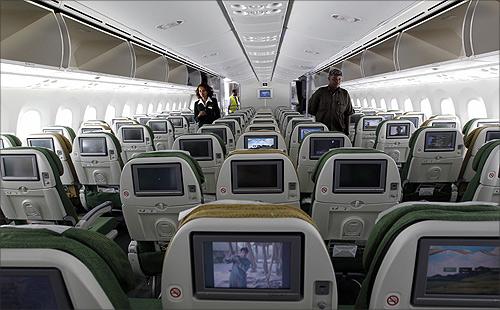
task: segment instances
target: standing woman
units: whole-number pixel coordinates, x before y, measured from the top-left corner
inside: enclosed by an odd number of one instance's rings
[[[220,118],[220,111],[217,100],[213,96],[213,89],[208,85],[203,83],[198,86],[196,90],[196,94],[199,99],[195,102],[194,113],[195,120],[198,122],[198,128],[199,128],[206,124],[210,124],[216,119]]]

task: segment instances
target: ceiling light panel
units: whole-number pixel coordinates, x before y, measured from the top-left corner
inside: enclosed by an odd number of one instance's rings
[[[233,25],[237,35],[242,43],[245,52],[250,60],[251,65],[259,80],[269,80],[273,75],[279,43],[281,40],[283,25],[288,7],[288,1],[223,1],[224,6]]]

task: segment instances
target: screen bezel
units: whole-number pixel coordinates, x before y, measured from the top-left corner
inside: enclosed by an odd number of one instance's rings
[[[485,137],[485,143],[493,140],[497,140],[498,138],[497,139],[491,138],[489,137],[493,134],[500,134],[500,130],[490,130],[492,131],[487,131]]]
[[[256,138],[272,138],[273,140],[273,146],[270,148],[268,149],[278,149],[278,139],[277,135],[262,136],[260,135],[245,135],[244,138],[244,149],[249,149],[248,146],[249,139]]]
[[[305,238],[303,233],[269,233],[219,232],[221,233],[192,232],[190,236],[191,268],[193,287],[193,294],[197,299],[220,300],[239,300],[280,301],[298,301],[302,299],[304,294],[304,261],[305,249],[304,240]],[[205,264],[204,242],[290,242],[290,289],[255,289],[207,288],[205,286],[206,274],[213,271],[213,265]],[[301,269],[299,273],[292,271]],[[294,253],[300,253],[300,255],[294,255]],[[210,255],[213,253],[206,253]]]
[[[386,189],[387,177],[387,168],[388,164],[386,159],[336,159],[334,162],[333,173],[333,177],[332,192],[336,194],[354,194],[352,193],[361,194],[384,194]],[[381,174],[379,178],[380,186],[376,188],[353,188],[343,188],[339,187],[340,181],[340,173],[335,172],[340,170],[340,165],[345,164],[375,164],[377,163],[381,164]]]
[[[229,128],[233,134],[234,135],[236,135],[236,127],[234,122],[232,122],[236,120],[231,121],[227,120],[229,121],[218,121],[213,124],[219,124],[224,125],[228,127],[230,127]]]
[[[269,194],[284,193],[284,161],[281,159],[264,159],[260,160],[255,160],[251,161],[245,160],[231,160],[231,189],[233,194]],[[237,170],[238,166],[258,166],[272,163],[277,164],[277,168],[278,179],[277,186],[273,188],[238,188],[237,176],[238,176]]]
[[[217,128],[204,126],[202,127],[201,128],[201,133],[207,134],[211,134],[215,135],[223,140],[224,144],[227,144],[227,133],[226,128]],[[219,135],[212,131],[210,130],[222,130],[223,134],[223,137],[220,137]]]
[[[389,139],[406,139],[410,138],[410,124],[406,123],[388,123],[386,127],[386,138]],[[405,126],[406,128],[406,132],[407,134],[403,136],[393,135],[390,134],[390,128],[393,126]]]
[[[299,127],[297,131],[297,139],[298,143],[302,142],[305,137],[304,133],[303,135],[303,130],[310,129],[321,129],[319,130],[314,130],[308,133],[317,132],[323,132],[324,130],[325,129],[321,126],[305,126],[303,127]]]
[[[376,130],[378,126],[384,119],[381,117],[379,118],[367,118],[363,119],[363,131],[376,131]],[[369,120],[379,120],[379,123],[375,126],[367,126],[366,123],[367,121],[371,121]]]
[[[106,156],[108,155],[108,151],[107,142],[105,137],[79,137],[79,151],[81,156]],[[101,153],[83,153],[82,150],[83,145],[82,144],[82,139],[93,140],[104,140],[105,152]]]
[[[35,154],[1,154],[0,156],[1,174],[2,180],[7,181],[39,181],[40,179],[38,168],[38,166],[37,159]],[[35,173],[35,175],[31,177],[21,177],[5,176],[5,168],[4,159],[7,157],[27,157],[31,159],[32,163],[32,169]]]
[[[174,128],[183,128],[183,122],[184,118],[182,117],[169,117],[168,119],[171,123]],[[177,121],[175,120],[180,120],[180,125],[175,125],[177,124],[173,121]]]
[[[125,143],[133,143],[131,144],[138,143],[144,143],[145,139],[144,135],[144,131],[143,127],[122,127],[121,130],[122,138],[122,142]],[[125,131],[127,131],[128,130],[140,130],[141,134],[141,140],[135,140],[125,139]]]
[[[31,147],[39,147],[51,150],[51,151],[55,152],[55,149],[54,142],[53,138],[27,138],[28,145]],[[47,148],[39,146],[33,146],[32,143],[33,140],[46,140],[50,141],[50,148]]]
[[[167,134],[168,132],[168,122],[165,120],[150,120],[149,123],[150,124],[149,126],[153,132],[153,133],[158,134]],[[159,124],[157,123],[164,124],[165,126],[165,130],[163,131],[154,130],[151,124]]]
[[[81,133],[83,134],[97,132],[102,132],[103,130],[103,128],[99,127],[82,127],[80,130]]]
[[[322,155],[316,156],[314,150],[314,143],[318,141],[322,141],[326,140],[330,141],[335,140],[340,141],[341,146],[339,146],[339,148],[344,147],[345,143],[345,139],[342,137],[311,137],[309,141],[309,159],[312,160],[318,160],[324,153]],[[328,152],[327,150],[325,153]]]
[[[457,135],[456,131],[428,131],[425,133],[424,140],[424,152],[451,152],[455,151],[456,145],[456,135]],[[452,141],[453,139],[453,144],[452,148],[444,149],[429,149],[427,145],[427,138],[429,134],[433,134],[431,133],[451,133],[453,134]]]
[[[425,294],[428,263],[428,251],[432,245],[451,246],[455,245],[472,246],[500,246],[499,239],[493,238],[443,238],[423,237],[418,240],[416,262],[413,277],[411,297],[411,304],[419,306],[450,307],[493,307],[497,305],[499,296],[489,295],[479,296],[458,294]],[[485,298],[485,296],[490,298]]]
[[[203,157],[196,157],[192,155],[189,155],[193,158],[198,161],[212,161],[213,159],[213,146],[212,139],[208,138],[202,138],[198,139],[179,139],[179,149],[190,152],[184,148],[184,144],[187,140],[189,142],[208,143],[208,154],[210,155]]]
[[[438,128],[455,128],[457,127],[457,123],[454,121],[433,121],[431,127]],[[452,125],[451,127],[447,126],[435,126],[438,124]]]
[[[152,163],[142,163],[140,164],[135,164],[131,165],[131,172],[134,192],[135,196],[140,197],[147,197],[170,196],[184,196],[184,187],[182,167],[182,163],[160,163],[156,164]],[[139,187],[138,173],[138,169],[143,168],[155,168],[160,169],[166,167],[170,168],[173,167],[178,168],[179,174],[176,179],[180,180],[180,190],[172,191],[141,191]]]
[[[64,279],[59,269],[55,268],[25,267],[27,268],[15,267],[2,267],[0,270],[0,276],[15,277],[38,277],[43,276],[47,277],[49,281],[52,286],[52,292],[54,296],[54,299],[58,309],[74,309],[73,303],[69,294],[66,287]]]

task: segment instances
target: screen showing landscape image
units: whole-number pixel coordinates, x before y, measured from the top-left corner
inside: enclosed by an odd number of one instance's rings
[[[290,288],[289,278],[290,258],[290,248],[288,242],[212,242],[213,282],[213,288],[235,288],[258,289],[286,289]]]
[[[500,295],[500,287],[498,284],[500,280],[500,247],[490,246],[440,246],[432,245],[429,247],[428,258],[426,288],[425,290],[426,294],[446,294],[469,295]]]

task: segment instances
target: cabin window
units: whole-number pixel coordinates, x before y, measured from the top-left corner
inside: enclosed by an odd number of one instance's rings
[[[163,103],[159,103],[158,107],[157,108],[157,112],[162,112],[163,108]]]
[[[413,110],[413,106],[412,102],[410,98],[406,98],[404,102],[404,108],[405,112],[409,112],[408,111],[412,112]]]
[[[97,113],[96,108],[95,108],[91,106],[87,106],[86,111],[85,109],[83,120],[85,121],[89,120],[93,120],[97,119]]]
[[[116,110],[114,106],[110,105],[109,105],[106,110],[105,114],[105,118],[104,119],[106,123],[111,124],[112,119],[116,117]]]
[[[154,109],[154,107],[152,103],[151,103],[148,105],[147,114],[152,114]]]
[[[472,99],[469,101],[467,106],[468,110],[468,117],[471,118],[486,118],[487,114],[486,107],[481,97],[478,99]]]
[[[364,98],[363,101],[363,106],[364,108],[368,108],[368,103],[366,98]]]
[[[426,118],[430,118],[428,117],[432,116],[432,108],[430,102],[428,98],[425,98],[421,100],[420,104],[421,106],[420,111],[425,114]]]
[[[380,105],[382,109],[387,110],[387,106],[384,98],[383,97],[380,101]]]
[[[446,98],[442,100],[441,101],[441,114],[445,115],[447,114],[451,115],[455,115],[455,107],[453,102],[451,98]]]
[[[35,110],[30,110],[20,114],[18,119],[17,128],[17,134],[21,139],[33,133],[41,132],[41,116],[39,112]]]
[[[166,110],[169,111],[170,111],[171,107],[171,103],[169,102],[167,102],[166,105]]]
[[[66,108],[62,108],[60,107],[57,112],[56,117],[55,124],[58,125],[72,127],[72,112],[70,109]]]
[[[377,108],[376,102],[374,98],[372,98],[370,104],[371,102],[371,107],[373,108]]]
[[[390,103],[392,111],[393,110],[399,110],[399,106],[396,98],[392,98]]]
[[[129,104],[125,104],[125,105],[122,112],[122,117],[129,117],[131,114],[131,109]]]
[[[143,114],[144,109],[142,104],[138,104],[137,108],[136,109],[136,114]]]
[[[361,102],[359,98],[356,99],[357,105],[357,107],[361,107]]]

